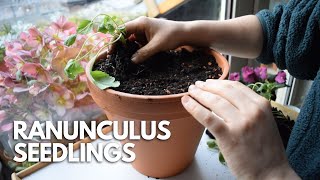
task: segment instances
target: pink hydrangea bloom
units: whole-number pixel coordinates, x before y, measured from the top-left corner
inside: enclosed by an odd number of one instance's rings
[[[286,82],[286,73],[283,71],[279,71],[276,76],[275,79],[276,82],[280,84],[282,84]]]
[[[254,70],[256,77],[260,78],[262,80],[266,80],[267,78],[267,67],[258,67],[254,69]]]
[[[241,69],[243,80],[244,82],[249,83],[254,83],[256,78],[256,77],[253,67],[246,66]]]
[[[230,80],[235,81],[239,81],[240,79],[240,74],[238,72],[234,72],[230,74],[229,79]]]

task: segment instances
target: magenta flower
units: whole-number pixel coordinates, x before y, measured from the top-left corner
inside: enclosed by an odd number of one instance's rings
[[[231,73],[229,77],[229,80],[235,81],[239,81],[240,79],[240,74],[237,72],[233,72],[235,73]]]
[[[256,78],[256,76],[253,68],[251,67],[246,66],[241,69],[243,80],[244,82],[249,83],[254,83]]]
[[[275,79],[276,82],[280,84],[282,84],[286,82],[286,73],[283,71],[279,71],[276,76]]]
[[[266,80],[267,78],[267,67],[258,67],[254,69],[254,70],[256,77],[260,78],[262,80]]]

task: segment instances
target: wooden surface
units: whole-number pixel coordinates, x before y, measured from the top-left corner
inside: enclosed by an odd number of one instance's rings
[[[147,9],[147,13],[148,17],[155,17],[159,15],[160,13],[156,2],[154,1],[156,0],[144,0],[144,2],[146,5]]]

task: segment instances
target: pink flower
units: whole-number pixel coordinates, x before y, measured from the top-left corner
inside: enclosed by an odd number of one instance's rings
[[[4,132],[11,131],[13,127],[13,124],[11,123],[7,123],[9,124],[5,124],[0,126],[0,130]]]
[[[239,81],[240,79],[240,74],[237,72],[233,72],[235,73],[231,73],[229,77],[229,80],[235,81]]]
[[[6,51],[5,49],[6,56],[12,57],[27,58],[31,57],[31,52],[23,49],[23,45],[19,42],[18,41],[14,41],[10,43],[5,43]]]
[[[275,79],[276,82],[280,84],[282,84],[286,82],[286,73],[283,71],[279,71],[276,76]]]
[[[41,82],[52,82],[52,80],[48,71],[45,70],[41,65],[42,64],[34,63],[25,63],[21,69],[22,72],[26,75],[34,78]]]
[[[254,70],[256,77],[260,78],[262,80],[266,80],[267,78],[267,67],[258,67],[254,69]]]
[[[68,21],[67,20],[64,16],[61,16],[57,21],[52,23],[51,26],[54,29],[62,32],[68,36],[72,34],[75,34],[76,32],[76,24],[72,22]]]
[[[48,100],[51,105],[52,109],[53,109],[56,111],[59,116],[63,116],[65,114],[67,109],[70,109],[74,107],[74,104],[75,98],[72,92],[64,87],[56,85],[51,85],[50,87],[52,91],[52,92],[49,93]]]
[[[251,67],[246,66],[241,69],[242,73],[243,81],[247,83],[253,83],[255,82],[256,76],[254,72],[254,69]]]
[[[42,48],[44,44],[44,40],[42,36],[41,32],[40,32],[34,27],[33,27],[28,30],[29,34],[29,36],[27,40],[28,40],[27,43],[30,47],[38,49],[36,48]]]
[[[0,110],[0,124],[4,119],[5,121],[6,116],[6,112],[4,110]]]

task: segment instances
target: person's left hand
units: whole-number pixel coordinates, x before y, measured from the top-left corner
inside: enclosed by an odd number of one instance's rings
[[[247,87],[239,82],[223,80],[208,80],[205,82],[199,81],[189,87],[189,96],[182,97],[182,103],[186,110],[197,120],[206,127],[216,137],[217,143],[226,161],[228,166],[238,179],[271,179],[275,178],[284,179],[298,179],[297,175],[290,167],[286,157],[285,150],[283,145],[273,116],[271,112],[271,107],[270,102]]]

